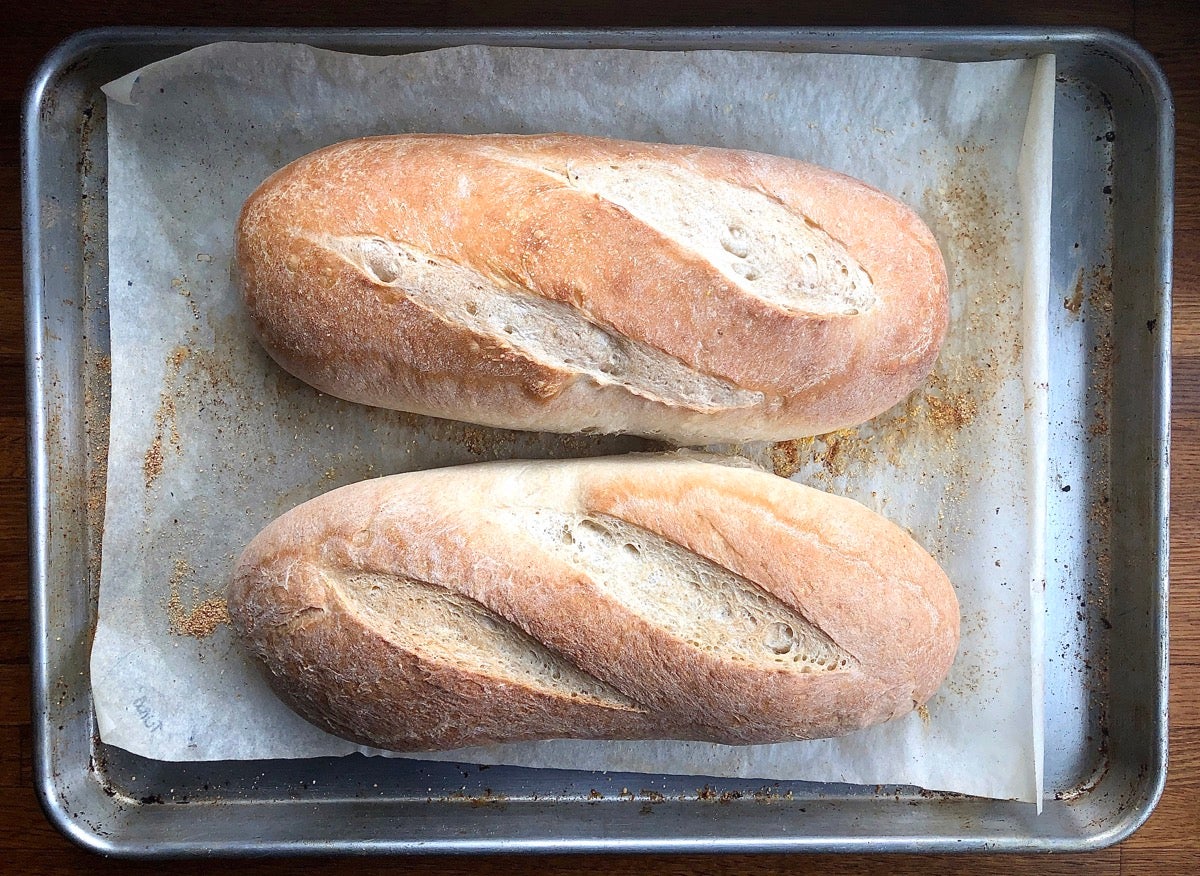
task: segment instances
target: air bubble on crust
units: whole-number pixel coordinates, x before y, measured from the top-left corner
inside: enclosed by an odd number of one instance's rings
[[[775,654],[784,654],[792,649],[795,637],[792,627],[782,622],[776,622],[769,625],[764,634],[763,642],[765,647]]]
[[[750,254],[750,246],[746,239],[745,232],[741,226],[731,224],[720,238],[721,247],[737,258],[744,259]]]
[[[732,265],[732,271],[747,280],[752,281],[758,279],[759,273],[753,264],[746,262],[739,262]]]
[[[402,269],[400,263],[400,257],[395,247],[380,238],[366,238],[361,242],[362,265],[365,271],[369,273],[375,281],[387,285],[393,284],[399,279]]]

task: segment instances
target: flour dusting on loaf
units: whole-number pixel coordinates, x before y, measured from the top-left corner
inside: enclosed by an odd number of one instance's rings
[[[679,167],[669,161],[634,161],[624,165],[567,163],[567,178],[571,185],[628,210],[633,216],[708,261],[740,291],[793,312],[815,315],[856,315],[869,312],[877,302],[871,279],[845,248],[804,215],[761,192]]]
[[[945,265],[931,233],[911,208],[857,180],[805,163],[758,153],[555,135],[406,135],[348,140],[301,158],[274,174],[247,201],[238,224],[237,263],[248,312],[265,347],[283,367],[324,392],[362,403],[513,429],[637,433],[684,444],[793,438],[858,425],[903,399],[929,374],[948,325]]]
[[[546,738],[690,739],[743,745],[840,735],[902,715],[926,702],[947,674],[958,644],[959,620],[954,590],[934,560],[902,530],[859,504],[750,469],[716,465],[684,455],[641,455],[597,460],[488,463],[393,476],[344,487],[301,505],[268,526],[243,552],[227,599],[233,627],[282,697],[316,725],[363,744],[395,750],[447,749],[476,744]]]

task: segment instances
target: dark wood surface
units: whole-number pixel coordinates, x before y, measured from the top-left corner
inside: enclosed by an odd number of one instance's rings
[[[135,870],[198,873],[215,869],[214,862],[141,865],[100,859],[69,844],[45,820],[32,789],[29,700],[28,551],[20,219],[18,118],[23,87],[39,59],[70,32],[101,25],[461,26],[466,25],[872,25],[997,24],[1085,25],[1112,28],[1141,41],[1163,65],[1174,93],[1178,127],[1174,281],[1171,612],[1170,767],[1165,795],[1146,825],[1123,844],[1093,854],[1060,856],[725,856],[648,856],[239,862],[219,867],[266,874],[305,871],[363,874],[388,871],[451,874],[575,873],[602,869],[612,873],[771,873],[776,872],[1009,874],[1015,872],[1121,874],[1163,873],[1173,876],[1200,872],[1200,490],[1200,250],[1200,67],[1195,44],[1200,5],[1159,0],[1043,0],[1026,3],[912,3],[746,2],[587,3],[421,0],[413,3],[299,0],[275,5],[251,0],[216,0],[209,2],[114,0],[108,3],[12,4],[4,12],[0,35],[0,871],[19,873],[108,872]]]

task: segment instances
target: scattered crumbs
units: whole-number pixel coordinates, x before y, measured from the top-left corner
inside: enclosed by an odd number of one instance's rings
[[[1094,269],[1088,291],[1088,305],[1101,313],[1110,314],[1113,308],[1113,280],[1111,268],[1107,265],[1101,264]]]
[[[472,797],[468,800],[469,804],[472,808],[489,807],[506,808],[508,801],[508,797],[501,793],[496,793],[490,788],[485,788],[483,794]]]
[[[934,215],[952,249],[970,257],[975,266],[995,270],[1009,248],[1009,236],[1013,227],[1013,217],[996,202],[992,192],[991,170],[986,162],[985,144],[963,144],[955,148],[959,159],[941,175],[940,183],[925,192],[926,211]]]
[[[926,394],[923,398],[928,409],[930,422],[939,429],[961,430],[973,420],[977,413],[977,405],[967,393],[937,394]]]
[[[462,444],[469,452],[478,456],[482,456],[487,454],[492,445],[488,430],[475,426],[468,425],[463,427],[462,436]]]
[[[820,437],[826,448],[821,460],[824,467],[831,475],[838,476],[845,474],[851,457],[856,447],[855,439],[856,435],[855,430],[839,430]]]
[[[221,597],[211,597],[198,603],[187,614],[181,614],[176,626],[182,634],[201,639],[211,636],[219,626],[229,622],[228,608],[225,599]]]
[[[665,797],[662,793],[651,790],[643,789],[640,792],[642,796],[646,797],[651,804],[658,804],[665,801]]]
[[[101,355],[99,350],[90,340],[86,340],[84,347],[85,356],[83,426],[89,464],[85,466],[86,474],[86,498],[85,503],[90,531],[88,554],[88,569],[98,583],[102,562],[103,526],[107,486],[109,431],[109,415],[111,407],[111,356]],[[85,292],[85,313],[96,306],[89,295]]]
[[[917,713],[920,717],[923,723],[928,726],[931,720],[927,706],[925,704],[921,704],[916,708]]]
[[[167,397],[162,400],[158,414],[163,420],[157,424],[161,428],[165,426],[168,430],[168,439],[171,446],[177,450],[181,445],[180,434],[178,430],[176,405],[174,397]]]
[[[1077,316],[1080,312],[1084,298],[1084,275],[1082,271],[1078,271],[1076,275],[1075,287],[1072,295],[1064,300],[1064,308]]]
[[[603,798],[603,794],[594,788],[589,791],[588,798],[592,800],[597,800]]]
[[[102,512],[105,507],[105,494],[101,491],[90,489],[87,496],[86,505],[89,515],[96,515]]]
[[[924,385],[888,411],[854,429],[846,429],[812,437],[770,444],[767,460],[775,474],[786,478],[800,473],[806,483],[835,487],[834,479],[855,476],[885,462],[895,467],[908,465],[915,455],[926,456],[932,447],[945,454],[950,490],[964,490],[969,465],[954,452],[958,433],[969,427],[987,406],[1004,370],[993,366],[995,355],[990,349],[981,356],[944,351]],[[947,494],[951,500],[963,497]]]
[[[1095,527],[1107,530],[1111,521],[1111,510],[1107,493],[1109,484],[1106,477],[1097,486],[1098,498],[1091,502],[1088,513],[1089,520]]]
[[[175,385],[178,380],[182,367],[189,354],[186,348],[177,345],[167,357],[164,387],[160,394],[159,406],[154,416],[156,432],[144,456],[143,465],[145,486],[148,491],[163,471],[165,459],[164,454],[164,445],[168,445],[178,453],[181,446],[181,437],[178,429]]]
[[[705,785],[697,791],[697,796],[699,800],[708,801],[718,799],[718,792],[709,785]]]
[[[186,299],[191,310],[194,319],[199,321],[201,317],[200,311],[196,303],[193,299],[191,290],[185,285],[187,281],[186,277],[183,278],[178,277],[171,279],[171,286],[179,295]]]
[[[156,435],[145,454],[143,464],[144,477],[146,489],[150,489],[154,482],[163,471],[162,435]]]
[[[775,474],[784,478],[790,478],[802,468],[804,463],[804,457],[813,446],[814,438],[809,437],[783,441],[773,444],[770,450],[771,467]]]
[[[718,801],[721,804],[728,804],[742,797],[742,793],[738,791],[727,791],[720,794]]]
[[[228,607],[223,597],[211,597],[195,602],[190,609],[185,607],[181,593],[183,584],[194,572],[187,560],[176,558],[174,571],[169,580],[169,595],[167,607],[168,619],[172,633],[202,639],[212,636],[218,626],[229,623]]]
[[[1108,434],[1109,426],[1107,414],[1112,393],[1112,379],[1115,357],[1114,347],[1111,330],[1105,330],[1093,350],[1092,365],[1092,385],[1095,391],[1095,402],[1093,408],[1093,421],[1088,427],[1088,433],[1094,437]],[[1089,298],[1089,305],[1094,305],[1106,310],[1111,310],[1112,302],[1111,275],[1102,266],[1097,272],[1096,286]]]

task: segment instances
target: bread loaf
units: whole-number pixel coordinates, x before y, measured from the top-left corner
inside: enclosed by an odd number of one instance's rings
[[[577,461],[495,462],[393,476],[346,486],[305,503],[274,521],[244,550],[227,598],[233,629],[264,666],[275,691],[311,722],[357,743],[394,750],[446,749],[475,744],[546,738],[671,738],[742,744],[839,735],[896,717],[927,701],[942,681],[956,653],[960,618],[953,588],[934,560],[901,529],[860,505],[756,470],[719,465],[673,454]]]
[[[271,176],[246,202],[237,231],[237,264],[247,308],[263,345],[282,367],[323,392],[360,403],[507,428],[564,432],[630,432],[684,444],[794,438],[857,425],[904,398],[925,379],[948,326],[946,269],[933,236],[912,210],[863,182],[811,165],[769,155],[709,148],[636,143],[561,134],[529,137],[414,135],[367,138],[334,145],[299,159]]]

